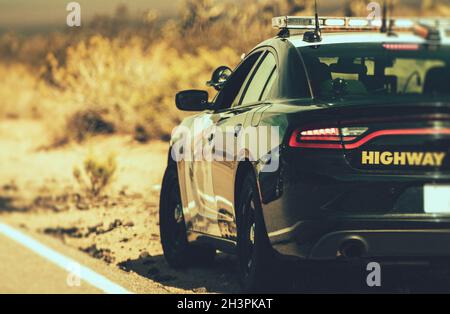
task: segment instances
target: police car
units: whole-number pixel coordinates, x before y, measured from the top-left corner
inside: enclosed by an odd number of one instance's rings
[[[160,207],[161,239],[165,257],[170,265],[177,268],[211,263],[217,250],[238,255],[239,277],[244,291],[256,291],[270,284],[275,271],[274,260],[290,256],[301,261],[328,261],[364,259],[427,260],[450,256],[450,24],[448,19],[415,19],[399,18],[370,20],[363,18],[316,17],[276,17],[272,25],[279,30],[279,35],[260,44],[247,55],[236,69],[219,67],[208,84],[218,91],[211,102],[207,91],[191,90],[180,92],[175,99],[180,110],[200,112],[184,120],[172,137],[167,169],[163,180]],[[264,145],[254,137],[244,145],[236,144],[247,129],[272,129],[269,139],[278,138],[279,144]],[[187,158],[186,150],[196,157],[197,149],[210,149],[202,158]],[[248,146],[256,143],[257,156]]]

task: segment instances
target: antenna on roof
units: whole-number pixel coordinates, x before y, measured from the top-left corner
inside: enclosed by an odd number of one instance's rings
[[[315,0],[315,30],[313,31],[305,32],[304,35],[303,40],[307,42],[321,42],[322,40],[321,32],[319,14],[318,16],[318,11],[317,0]]]
[[[394,11],[394,0],[392,0],[390,1],[389,10],[389,22],[388,31],[387,29],[388,36],[394,36],[396,35],[393,30],[395,22],[393,17]]]
[[[320,23],[319,19],[317,3],[317,0],[315,0],[315,30],[316,34],[318,34],[320,38],[321,34]]]
[[[384,0],[383,6],[382,19],[382,23],[381,30],[380,28],[381,33],[387,33],[388,29],[387,24],[387,0]]]

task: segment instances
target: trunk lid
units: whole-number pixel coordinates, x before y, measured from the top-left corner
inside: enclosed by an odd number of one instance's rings
[[[348,106],[336,108],[339,112],[339,123],[343,147],[346,160],[352,168],[367,172],[392,173],[408,173],[446,172],[450,171],[450,103],[435,102],[433,103],[407,104],[356,106]]]

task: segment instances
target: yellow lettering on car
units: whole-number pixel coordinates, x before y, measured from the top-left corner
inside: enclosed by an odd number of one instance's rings
[[[390,152],[383,152],[380,157],[382,165],[388,165],[392,164],[393,159],[392,157],[392,153]]]
[[[408,165],[413,166],[419,166],[421,163],[423,157],[423,153],[407,153]]]
[[[442,152],[392,152],[386,151],[382,152],[378,151],[362,151],[361,160],[361,165],[383,165],[387,166],[391,165],[400,166],[412,166],[435,167],[441,167],[448,153]]]
[[[397,165],[406,165],[406,154],[404,152],[400,153],[396,152],[395,154],[394,152],[394,164]]]
[[[441,152],[439,153],[433,153],[434,158],[436,162],[436,166],[441,167],[446,156],[446,153]]]
[[[368,152],[367,151],[363,151],[362,154],[362,163],[363,165],[370,164],[374,164],[375,162],[374,155],[376,154],[372,151]]]

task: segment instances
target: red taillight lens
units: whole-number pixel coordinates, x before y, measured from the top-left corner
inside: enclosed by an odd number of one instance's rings
[[[294,132],[291,137],[289,145],[292,147],[315,148],[340,149],[342,148],[341,137],[340,132],[338,128],[322,128],[318,129],[311,129],[303,130],[299,129]]]
[[[392,129],[380,130],[369,132],[367,127],[343,127],[339,129],[337,128],[314,128],[305,130],[299,129],[294,131],[290,138],[289,145],[291,147],[327,149],[343,149],[350,150],[357,149],[369,142],[377,138],[387,136],[400,136],[423,135],[450,135],[450,128],[436,128],[414,129]]]
[[[339,129],[337,128],[325,128],[323,129],[305,130],[300,132],[300,135],[303,137],[315,137],[319,138],[331,136],[335,136],[339,137],[340,133]]]
[[[358,136],[359,136],[366,132],[368,128],[355,127],[350,128],[344,128],[340,130],[339,128],[322,128],[302,130],[302,129],[295,130],[292,135],[289,143],[290,147],[316,148],[331,149],[342,149],[343,147],[342,142],[350,142],[356,140]]]

